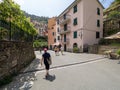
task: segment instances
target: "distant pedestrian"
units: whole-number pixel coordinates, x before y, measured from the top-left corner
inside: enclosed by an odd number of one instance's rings
[[[44,54],[42,55],[41,64],[41,66],[43,61],[45,66],[46,72],[45,78],[46,76],[46,79],[48,75],[49,77],[49,70],[50,66],[52,63],[51,59],[51,55],[47,52],[47,48],[44,48]]]
[[[40,47],[39,51],[40,49],[40,55],[42,53],[42,49]]]
[[[59,51],[60,51],[59,47],[57,47],[57,56],[59,56]]]
[[[61,46],[60,50],[62,55],[63,55],[63,47]]]
[[[57,46],[54,47],[55,54],[57,57]]]

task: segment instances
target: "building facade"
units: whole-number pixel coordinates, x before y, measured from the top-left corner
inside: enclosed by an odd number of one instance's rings
[[[48,19],[48,48],[52,50],[53,48],[53,44],[56,43],[56,17],[55,17]]]
[[[98,42],[103,36],[103,7],[98,0],[76,0],[58,16],[56,22],[57,20],[57,25],[56,25],[58,32],[60,36],[60,42],[63,47],[64,47],[64,51],[73,51],[74,46],[75,47],[79,48],[79,51],[82,52],[86,50],[88,46],[89,45],[98,44]]]
[[[38,36],[44,36],[42,37],[47,36],[47,24],[45,24],[41,22],[39,22],[35,20],[31,20],[31,21],[33,24],[35,28],[37,33],[38,33]]]

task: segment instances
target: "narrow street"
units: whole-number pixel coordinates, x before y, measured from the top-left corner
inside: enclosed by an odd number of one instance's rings
[[[52,57],[53,64],[51,66],[49,79],[45,79],[45,73],[44,66],[41,67],[40,62],[41,55],[39,51],[37,51],[35,52],[36,56],[36,59],[18,76],[13,80],[13,82],[0,89],[1,90],[119,90],[120,86],[120,60],[111,60],[101,55],[92,54],[80,53],[74,53],[64,52],[64,55],[61,55],[61,52],[59,56],[55,56],[55,54],[53,51],[49,51]]]

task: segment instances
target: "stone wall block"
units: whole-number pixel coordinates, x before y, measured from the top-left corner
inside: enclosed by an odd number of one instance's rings
[[[22,69],[35,58],[34,49],[33,51],[32,43],[26,42],[16,42],[12,41],[14,42],[4,41],[0,41],[0,79],[4,77],[5,76],[12,74],[16,72],[18,72]]]

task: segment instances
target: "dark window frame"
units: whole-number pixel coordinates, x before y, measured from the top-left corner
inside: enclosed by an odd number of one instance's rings
[[[66,14],[63,15],[65,21],[66,18]]]
[[[56,38],[54,38],[54,44],[56,42]]]
[[[100,15],[100,8],[97,8],[97,15]]]
[[[52,33],[53,37],[55,34],[53,31]]]
[[[57,32],[60,32],[59,26],[57,29]]]
[[[67,29],[67,24],[64,24],[64,31],[68,30]]]
[[[60,36],[56,37],[59,39],[57,40],[60,40]]]
[[[74,18],[73,23],[74,26],[78,24],[78,22],[77,18]]]
[[[57,23],[59,26],[59,20],[58,18]]]
[[[77,11],[77,6],[76,4],[73,8],[73,13],[76,13]]]
[[[97,23],[97,27],[100,27],[100,20],[98,18]]]
[[[77,31],[74,31],[73,36],[73,38],[77,38]]]
[[[96,32],[96,39],[100,38],[100,32]]]

